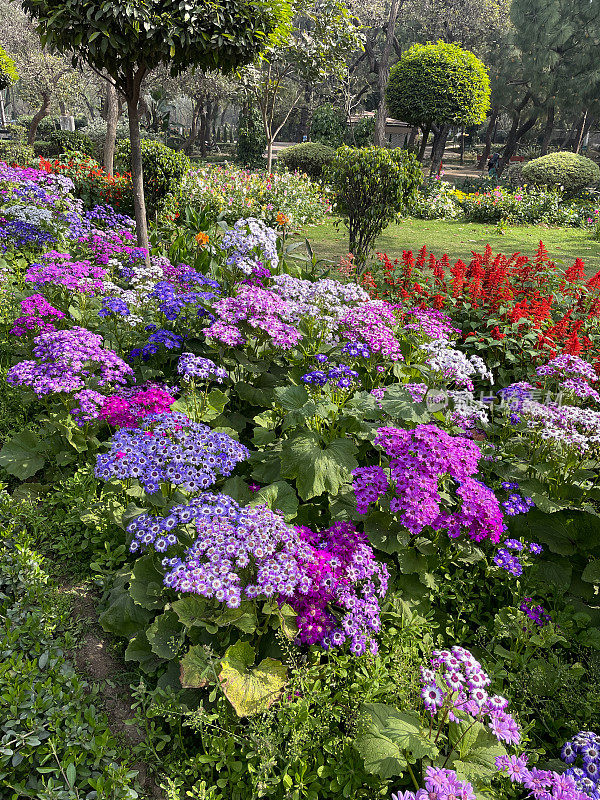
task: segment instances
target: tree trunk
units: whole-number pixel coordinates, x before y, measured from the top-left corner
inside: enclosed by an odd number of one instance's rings
[[[418,157],[418,162],[423,162],[424,157],[428,139],[431,128],[431,124],[426,124],[424,128],[422,129],[423,133],[423,137]]]
[[[197,100],[193,110],[191,127],[189,135],[179,150],[188,153],[197,139],[200,131],[199,124],[200,115],[202,108],[202,100]]]
[[[269,174],[272,172],[273,154],[273,139],[270,137],[268,137],[267,148],[267,171]]]
[[[492,107],[491,112],[490,119],[487,127],[486,134],[484,151],[483,152],[478,163],[477,168],[482,170],[490,156],[492,145],[493,134],[495,131],[495,127],[499,113],[498,107]]]
[[[390,71],[389,62],[394,43],[394,38],[395,28],[401,0],[391,0],[389,15],[387,20],[386,29],[386,37],[380,57],[378,61],[377,76],[379,96],[375,126],[374,145],[381,147],[385,146],[385,130],[387,115],[387,110],[385,98],[385,92],[388,84]]]
[[[437,175],[441,169],[443,156],[444,155],[447,138],[451,127],[447,125],[442,125],[436,134],[434,139],[430,169],[430,176]]]
[[[50,92],[46,91],[42,93],[42,103],[38,111],[34,116],[30,125],[28,134],[27,145],[33,145],[35,141],[38,126],[42,119],[50,114],[51,102],[51,97]]]
[[[586,125],[588,114],[587,108],[583,113],[578,130],[574,152],[579,153],[581,148],[581,144],[583,139],[584,131]]]
[[[6,126],[5,104],[4,99],[4,91],[0,91],[0,127],[5,128]]]
[[[60,112],[62,116],[67,116],[67,109],[66,105],[64,101],[60,100],[59,102],[59,106]]]
[[[500,176],[512,157],[515,153],[521,139],[527,132],[533,128],[539,116],[539,110],[534,110],[528,120],[519,127],[518,125],[519,117],[516,116],[510,131],[500,160],[498,164],[497,171],[498,176]]]
[[[554,127],[555,113],[555,106],[550,106],[548,110],[541,146],[541,155],[543,156],[547,154],[553,131]]]
[[[200,124],[199,129],[200,147],[201,155],[204,159],[206,153],[207,120],[208,116],[206,106],[203,104],[201,108],[200,115]]]
[[[465,136],[465,130],[464,126],[462,126],[460,134],[461,135],[460,148],[460,165],[464,165],[464,152],[465,148],[464,144]]]
[[[111,176],[114,170],[114,158],[116,146],[116,133],[118,121],[118,106],[117,91],[112,81],[106,80],[106,97],[105,116],[107,124],[107,129],[103,149],[103,162],[104,170]]]
[[[143,179],[142,154],[141,146],[139,102],[140,98],[140,89],[143,73],[135,73],[129,72],[127,78],[127,105],[129,120],[129,126],[131,153],[131,169],[134,206],[138,246],[147,249],[146,261],[149,265],[149,242]]]
[[[408,149],[414,146],[417,134],[417,126],[413,126],[409,135],[405,146]]]

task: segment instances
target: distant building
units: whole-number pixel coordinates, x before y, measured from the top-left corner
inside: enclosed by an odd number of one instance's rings
[[[386,141],[393,147],[404,147],[413,130],[413,126],[408,123],[392,118],[387,118],[385,128]],[[375,119],[376,113],[365,111],[350,116],[350,124],[352,125],[364,119]]]

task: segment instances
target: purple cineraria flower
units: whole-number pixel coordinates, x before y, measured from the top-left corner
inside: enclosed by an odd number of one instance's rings
[[[132,375],[132,369],[113,352],[102,347],[103,337],[77,326],[67,330],[60,330],[43,333],[34,339],[35,345],[33,349],[34,360],[19,362],[8,371],[7,381],[14,386],[28,386],[40,397],[45,395],[64,392],[70,394],[85,388],[90,381],[94,381],[98,387],[112,386],[126,383],[128,377]]]
[[[500,506],[493,492],[473,477],[477,472],[481,452],[475,442],[464,437],[453,437],[435,425],[420,425],[411,430],[388,427],[378,429],[375,442],[389,458],[389,467],[363,467],[353,471],[353,485],[359,513],[365,513],[371,504],[392,489],[389,508],[412,535],[418,535],[427,527],[446,531],[452,539],[465,533],[476,542],[487,538],[497,543],[505,529]],[[446,479],[452,482],[459,502],[458,510],[446,511],[439,491],[440,481]]]
[[[121,428],[110,441],[110,453],[97,456],[96,477],[105,480],[125,480],[133,478],[139,481],[149,494],[157,493],[162,483],[174,485],[191,494],[203,491],[213,485],[219,476],[230,476],[237,464],[248,457],[249,452],[247,448],[226,434],[212,431],[208,426],[192,422],[181,413],[149,414],[143,418],[138,428]]]
[[[221,383],[228,378],[228,373],[224,368],[218,367],[212,360],[198,356],[185,352],[180,356],[177,367],[177,372],[187,381],[192,381],[196,379],[207,382],[214,381]]]

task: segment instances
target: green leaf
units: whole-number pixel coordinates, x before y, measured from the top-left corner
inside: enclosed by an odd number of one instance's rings
[[[99,621],[104,630],[129,639],[146,626],[152,616],[149,611],[134,602],[127,592],[120,592],[100,616]]]
[[[130,641],[125,651],[124,658],[125,662],[132,661],[138,662],[144,671],[150,673],[155,671],[163,660],[153,653],[149,642],[145,630],[140,630]]]
[[[184,630],[176,614],[173,611],[169,610],[158,616],[148,628],[146,634],[153,653],[164,659],[170,659],[175,658],[183,640]]]
[[[384,780],[403,774],[406,769],[407,763],[398,745],[380,733],[374,726],[366,733],[357,737],[354,742],[354,746],[364,760],[364,766],[367,772],[378,775]]]
[[[182,687],[187,688],[202,688],[208,684],[211,675],[210,662],[204,645],[196,645],[191,647],[185,655],[180,663],[180,679]]]
[[[7,441],[0,452],[0,466],[4,467],[9,474],[13,475],[21,481],[31,477],[45,465],[45,459],[41,454],[42,444],[39,436],[31,431],[23,430]]]
[[[176,613],[181,624],[188,628],[202,625],[207,616],[207,603],[205,599],[198,595],[189,595],[171,603],[171,609]]]
[[[305,387],[298,385],[287,385],[289,386],[275,388],[275,393],[277,400],[284,410],[289,411],[299,410],[309,401],[309,395]]]
[[[478,732],[475,738],[470,732],[468,751],[463,754],[462,750],[458,755],[454,750],[447,766],[454,769],[461,778],[471,781],[478,780],[486,780],[497,774],[496,759],[506,754],[505,748],[499,743],[492,733],[479,722],[475,722],[472,727]]]
[[[222,491],[234,499],[241,505],[245,505],[251,499],[252,495],[245,480],[238,476],[233,476],[227,480],[223,486]]]
[[[304,501],[327,492],[335,496],[343,485],[350,482],[352,470],[358,466],[355,456],[357,449],[352,440],[339,438],[325,445],[314,431],[301,431],[291,439],[284,442],[281,457],[281,472],[284,477],[295,478],[300,496]]]
[[[583,571],[581,576],[582,580],[596,585],[600,585],[600,559],[597,559],[587,564]]]
[[[286,521],[290,521],[296,516],[299,503],[296,493],[290,484],[285,481],[279,481],[268,486],[261,488],[254,496],[249,505],[254,506],[263,504],[273,510],[276,509],[283,512]]]
[[[148,554],[137,560],[133,568],[129,591],[131,598],[142,607],[149,610],[163,608],[165,604],[165,588],[163,583],[164,573],[157,567],[154,554]]]
[[[239,641],[228,648],[221,662],[221,671],[219,677],[225,694],[240,717],[249,716],[265,710],[278,699],[287,679],[287,669],[282,663],[274,659],[266,658],[255,668],[250,668],[255,659],[255,651],[248,642]]]

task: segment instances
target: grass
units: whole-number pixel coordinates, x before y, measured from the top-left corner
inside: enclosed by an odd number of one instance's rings
[[[600,269],[600,241],[591,240],[589,230],[567,227],[528,226],[508,227],[501,234],[495,226],[454,220],[426,220],[408,219],[398,224],[391,224],[376,241],[376,251],[387,253],[391,257],[399,257],[404,249],[417,251],[424,245],[439,258],[446,252],[452,262],[460,258],[467,261],[472,250],[481,252],[488,242],[495,253],[500,252],[508,254],[518,251],[526,255],[533,255],[541,239],[553,259],[568,266],[578,257],[583,258],[588,273],[593,274]],[[303,234],[310,242],[317,257],[338,263],[341,257],[348,254],[347,231],[342,223],[337,229],[332,219],[324,223],[306,228]]]

